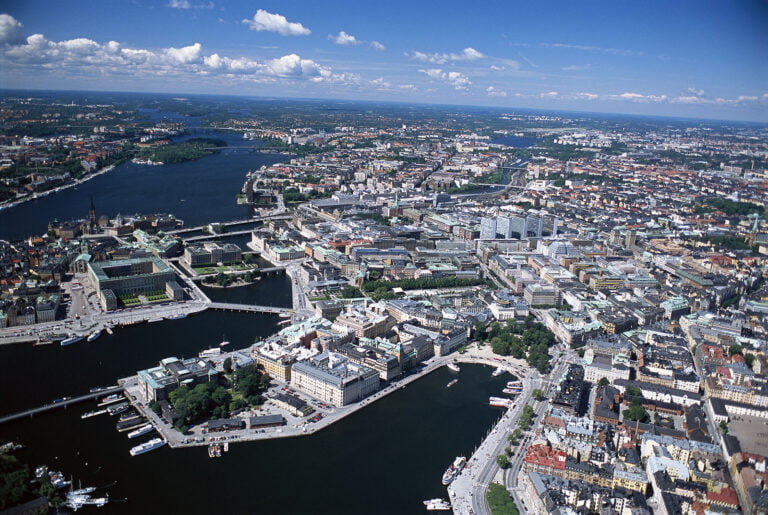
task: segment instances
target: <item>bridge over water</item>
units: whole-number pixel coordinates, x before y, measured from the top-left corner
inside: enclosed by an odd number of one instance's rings
[[[0,417],[0,424],[12,421],[20,418],[29,417],[55,409],[61,408],[65,408],[72,405],[123,391],[123,386],[115,386],[105,389],[80,396],[67,399],[24,411]]]
[[[293,309],[282,307],[267,306],[259,305],[254,305],[231,303],[225,303],[213,302],[208,305],[209,308],[222,310],[259,313],[280,314],[286,313],[287,314],[293,313]]]

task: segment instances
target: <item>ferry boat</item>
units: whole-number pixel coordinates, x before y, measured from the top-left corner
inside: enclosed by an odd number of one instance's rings
[[[216,347],[218,348],[212,348],[204,350],[199,353],[199,357],[202,358],[206,358],[219,356],[221,353],[221,348]]]
[[[458,373],[459,371],[460,373],[460,368],[456,363],[452,362],[447,365],[447,366],[450,370]]]
[[[150,432],[154,430],[154,426],[150,423],[148,423],[128,433],[128,438],[131,439],[141,436]]]
[[[81,341],[85,338],[84,337],[80,335],[74,335],[72,336],[67,338],[61,341],[60,345],[63,346],[67,346]]]
[[[521,389],[506,388],[502,390],[502,393],[510,395],[516,395],[522,393]]]
[[[443,499],[436,498],[432,499],[423,501],[425,506],[428,511],[451,511],[451,506],[449,502]]]
[[[90,334],[87,338],[88,343],[89,342],[92,342],[99,338],[102,332],[102,330],[99,330],[95,332]]]
[[[129,411],[131,412],[126,412],[121,415],[118,419],[119,422],[125,422],[140,418],[140,415],[135,411]]]
[[[99,415],[107,413],[107,409],[100,409],[102,410],[97,410],[91,411],[84,413],[81,415],[81,419],[85,419],[93,417]]]
[[[463,455],[458,457],[456,457],[454,461],[444,473],[442,479],[442,484],[447,485],[451,483],[460,473],[463,469],[466,463],[466,459]]]
[[[505,371],[503,368],[499,367],[492,372],[492,376],[495,377],[502,375]]]
[[[93,498],[86,494],[79,495],[68,495],[64,505],[76,512],[80,508],[87,505],[99,507],[106,505],[109,501],[108,497]]]
[[[453,379],[453,380],[449,382],[446,386],[448,388],[449,388],[453,386],[458,383],[458,379]]]
[[[489,397],[489,406],[508,408],[512,406],[513,402],[512,400],[503,398],[495,397]]]
[[[178,320],[183,319],[187,317],[187,314],[185,313],[178,313],[180,314],[172,315],[165,318],[168,320]]]
[[[129,404],[127,401],[122,403],[117,404],[107,407],[108,414],[112,416],[125,412],[129,409]]]
[[[516,381],[511,381],[507,382],[507,387],[510,388],[521,388],[522,386],[522,381],[518,380]]]
[[[162,438],[155,438],[143,444],[134,447],[129,451],[131,456],[136,456],[150,451],[161,447],[167,443]]]

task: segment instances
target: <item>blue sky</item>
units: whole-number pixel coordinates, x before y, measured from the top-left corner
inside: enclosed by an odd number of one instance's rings
[[[768,3],[760,1],[594,2],[559,1],[513,2],[393,1],[305,2],[194,0],[10,1],[0,7],[0,87],[9,88],[110,90],[402,101],[666,115],[741,120],[768,121]]]

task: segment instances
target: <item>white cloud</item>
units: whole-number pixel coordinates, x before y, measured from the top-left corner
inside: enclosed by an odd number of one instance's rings
[[[550,91],[548,92],[544,92],[539,94],[540,99],[541,98],[545,98],[552,99],[557,98],[560,96],[559,92],[555,91]]]
[[[508,96],[506,91],[499,90],[492,86],[490,86],[486,88],[486,92],[488,96],[495,97],[504,97]]]
[[[203,46],[199,43],[194,43],[196,44],[180,48],[169,48],[165,51],[168,56],[179,63],[183,64],[195,62],[199,60]]]
[[[354,36],[345,32],[346,31],[340,31],[338,35],[329,35],[328,38],[336,44],[346,46],[353,46],[362,44],[364,42],[359,40]]]
[[[369,45],[371,49],[379,51],[385,51],[386,47],[381,43],[377,41],[371,41]]]
[[[243,19],[242,23],[247,24],[251,30],[258,31],[265,31],[274,32],[284,36],[294,36],[307,35],[312,34],[310,30],[304,27],[301,23],[289,22],[284,16],[277,14],[273,14],[259,8],[252,19]]]
[[[191,3],[187,0],[170,0],[166,7],[168,7],[176,9],[191,9],[192,7]]]
[[[690,87],[686,89],[686,92],[689,93],[694,96],[699,97],[703,97],[705,94],[704,90],[691,87]]]
[[[599,98],[599,94],[584,92],[574,93],[574,97],[577,99],[595,100]]]
[[[615,55],[622,56],[640,56],[644,53],[632,50],[611,48],[587,45],[552,43],[540,43],[542,47],[585,51],[589,52]]]
[[[574,65],[569,65],[561,68],[561,70],[566,71],[583,71],[591,68],[591,64],[578,65],[572,64]]]
[[[22,24],[16,20],[13,16],[6,14],[0,14],[0,44],[9,43],[9,44],[16,43],[23,41],[21,33]]]
[[[473,48],[469,47],[463,50],[459,53],[424,53],[419,51],[415,51],[411,54],[405,53],[410,59],[423,62],[428,62],[436,64],[444,64],[448,62],[465,61],[471,61],[485,58],[486,56]]]
[[[441,69],[420,69],[419,72],[424,73],[434,80],[446,82],[453,86],[457,90],[465,91],[472,83],[468,76],[459,72],[452,71],[450,72],[446,72]]]

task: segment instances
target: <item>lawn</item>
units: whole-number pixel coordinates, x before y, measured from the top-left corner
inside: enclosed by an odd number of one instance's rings
[[[486,495],[488,504],[492,515],[518,515],[519,513],[511,497],[505,487],[497,483],[490,483]]]

